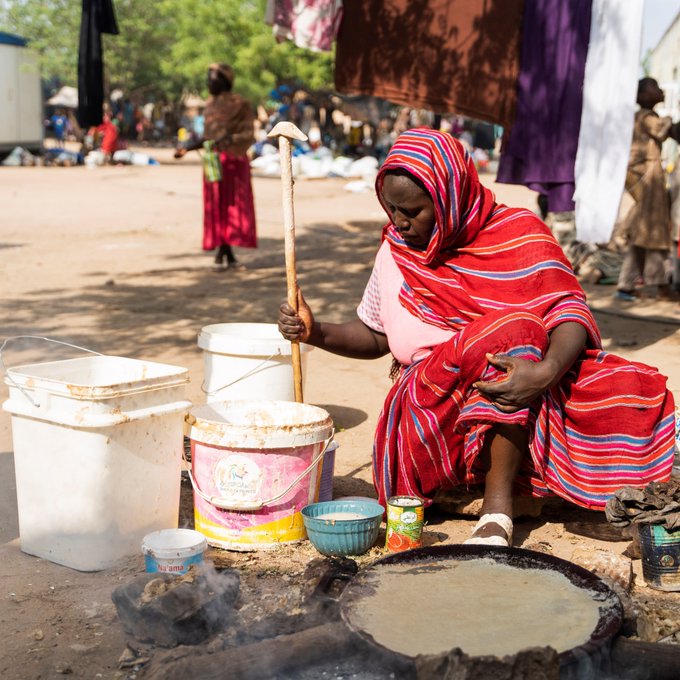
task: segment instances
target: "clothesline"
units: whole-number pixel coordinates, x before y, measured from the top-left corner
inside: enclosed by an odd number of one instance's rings
[[[634,114],[643,6],[643,0],[511,0],[499,3],[471,0],[465,3],[432,3],[425,6],[402,0],[269,0],[266,21],[274,26],[275,34],[308,49],[329,50],[336,40],[335,85],[340,94],[377,96],[397,104],[444,113],[458,113],[505,126],[507,132],[497,181],[529,186],[547,196],[550,211],[575,210],[578,240],[605,244],[612,234],[622,196]]]

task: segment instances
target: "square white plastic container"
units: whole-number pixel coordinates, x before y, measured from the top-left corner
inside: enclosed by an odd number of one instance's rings
[[[5,381],[9,388],[9,398],[2,407],[11,414],[21,549],[26,552],[84,572],[108,568],[124,557],[139,552],[142,538],[152,531],[177,527],[178,519],[184,415],[192,404],[184,398],[189,371],[181,367],[114,356],[101,355],[8,368]]]

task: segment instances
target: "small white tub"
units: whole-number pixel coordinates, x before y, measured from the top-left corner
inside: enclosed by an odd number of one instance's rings
[[[200,532],[188,529],[166,529],[153,532],[145,536],[142,542],[142,551],[144,555],[146,571],[152,573],[158,572],[162,573],[185,574],[191,565],[202,562],[207,545],[207,540]]]

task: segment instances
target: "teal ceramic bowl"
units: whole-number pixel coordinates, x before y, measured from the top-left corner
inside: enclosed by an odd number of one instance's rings
[[[327,556],[339,556],[360,555],[368,551],[377,540],[383,515],[385,511],[384,507],[375,501],[351,500],[336,500],[311,504],[304,507],[301,512],[309,540],[320,553]]]

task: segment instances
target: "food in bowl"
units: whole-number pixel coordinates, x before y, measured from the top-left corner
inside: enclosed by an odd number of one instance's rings
[[[367,500],[337,500],[310,504],[302,509],[302,515],[309,540],[319,552],[327,556],[338,556],[359,555],[365,553],[376,543],[385,508],[376,501]]]

